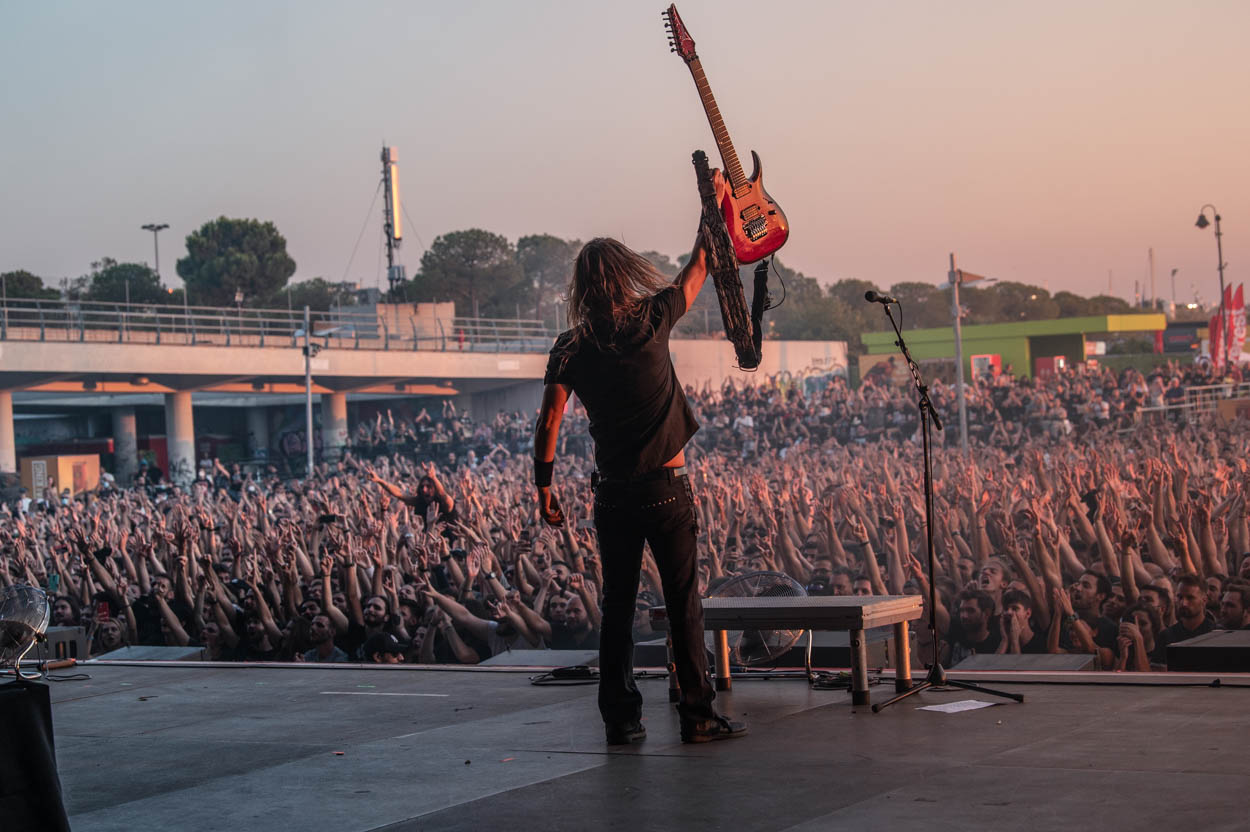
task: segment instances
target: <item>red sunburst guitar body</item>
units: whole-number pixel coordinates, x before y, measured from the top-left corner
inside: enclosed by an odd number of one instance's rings
[[[751,150],[754,170],[743,186],[733,188],[732,194],[726,197],[721,207],[737,259],[744,264],[754,263],[777,251],[787,241],[789,231],[788,222],[780,207],[764,189],[761,164],[758,154]]]
[[[722,159],[726,181],[731,186],[731,195],[727,196],[721,207],[737,259],[743,264],[754,263],[777,251],[788,239],[789,229],[787,220],[780,207],[764,189],[760,159],[752,150],[753,172],[749,178],[744,173],[694,48],[695,44],[678,15],[674,4],[664,13],[673,49],[689,67],[695,82]]]

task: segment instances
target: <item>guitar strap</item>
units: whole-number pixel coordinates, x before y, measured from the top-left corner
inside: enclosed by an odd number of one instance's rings
[[[706,154],[702,151],[695,151],[692,157],[702,204],[701,229],[706,245],[710,271],[717,293],[726,335],[733,346],[740,369],[753,370],[759,366],[762,356],[762,318],[768,302],[767,282],[769,263],[763,260],[755,267],[752,305],[748,315],[738,262],[716,196]]]
[[[769,308],[768,283],[768,275],[771,258],[760,261],[756,266],[754,272],[754,283],[751,310],[752,342],[756,359],[756,368],[762,358],[762,325],[764,312]]]

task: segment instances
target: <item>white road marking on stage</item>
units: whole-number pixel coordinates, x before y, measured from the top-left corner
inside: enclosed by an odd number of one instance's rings
[[[403,696],[426,697],[434,697],[445,698],[451,696],[448,694],[424,693],[392,692],[352,691],[321,691],[320,695],[358,695],[381,696]]]

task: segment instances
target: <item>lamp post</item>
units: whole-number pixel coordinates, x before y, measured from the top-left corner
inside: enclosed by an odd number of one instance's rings
[[[314,471],[313,423],[311,364],[312,357],[316,354],[318,347],[311,343],[311,318],[309,306],[305,306],[303,312],[303,328],[295,332],[296,338],[303,336],[303,352],[305,360],[305,410],[307,478],[312,478]]]
[[[955,255],[950,253],[948,277],[952,298],[952,312],[955,348],[957,398],[959,417],[961,453],[968,455],[966,398],[964,388],[964,381],[961,320],[962,312],[959,296],[959,287],[964,284],[983,280],[993,282],[995,278],[987,278],[957,269],[955,263]]]
[[[154,253],[155,271],[159,285],[160,281],[159,256],[159,232],[170,227],[165,223],[151,223],[141,226],[141,230],[149,231],[153,233],[154,241]],[[184,324],[190,329],[189,320],[188,291],[184,282]]]
[[[241,289],[236,289],[234,296],[234,301],[236,305],[236,314],[240,340],[242,339],[243,332],[241,312],[241,305],[244,299],[244,295]]]
[[[1206,218],[1206,210],[1210,207],[1214,219],[1215,237],[1217,244],[1217,253],[1219,281],[1220,323],[1220,338],[1222,342],[1227,343],[1228,335],[1228,323],[1225,303],[1224,280],[1224,262],[1222,256],[1222,234],[1220,226],[1221,217],[1213,204],[1205,204],[1200,210],[1200,214],[1195,224],[1200,229],[1204,229],[1211,224]],[[1219,369],[1223,369],[1227,362],[1226,352],[1221,342],[1221,360]]]
[[[154,240],[154,248],[155,270],[159,283],[160,279],[159,258],[159,240],[158,236],[160,231],[169,228],[168,224],[161,223],[161,224],[150,223],[140,226],[142,230],[153,232]]]

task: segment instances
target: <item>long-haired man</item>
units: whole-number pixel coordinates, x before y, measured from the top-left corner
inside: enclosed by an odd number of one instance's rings
[[[594,517],[603,568],[599,705],[609,744],[635,743],[646,737],[641,721],[642,698],[632,678],[632,633],[643,546],[649,544],[661,574],[681,694],[678,708],[683,742],[701,742],[743,735],[745,726],[717,715],[713,709],[714,692],[708,680],[696,551],[697,525],[693,493],[685,469],[684,446],[698,428],[669,356],[669,331],[695,300],[708,274],[703,239],[698,237],[689,261],[671,285],[646,259],[616,240],[601,238],[588,242],[578,255],[568,293],[568,330],[558,337],[550,355],[541,410],[535,432],[535,478],[541,515],[548,524],[562,526],[564,517],[551,485],[558,431],[568,396],[575,393],[586,408],[595,446]],[[714,175],[719,196],[723,197],[725,186],[719,171]]]

